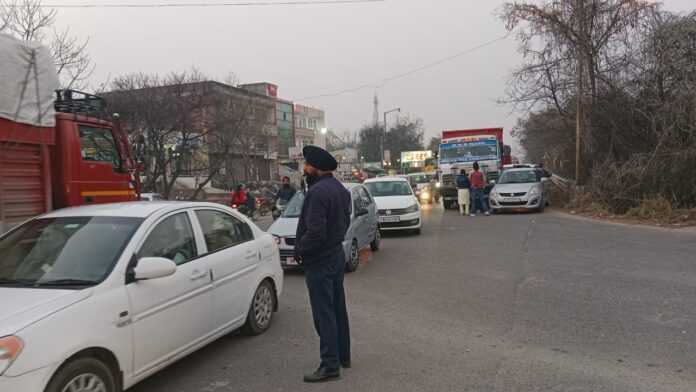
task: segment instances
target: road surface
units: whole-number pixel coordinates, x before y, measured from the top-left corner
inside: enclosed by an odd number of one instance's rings
[[[302,271],[286,271],[285,288],[272,328],[262,336],[254,337],[232,334],[169,367],[133,388],[133,392],[220,391],[546,391],[696,391],[696,234],[614,224],[577,218],[549,210],[543,214],[507,214],[488,217],[462,217],[439,206],[426,206],[423,236],[387,235],[379,252],[366,256],[357,272],[347,276],[346,285],[353,340],[353,368],[343,371],[341,380],[318,386],[303,384],[301,375],[318,367],[318,340],[313,327]],[[271,220],[265,219],[259,225],[266,228]]]

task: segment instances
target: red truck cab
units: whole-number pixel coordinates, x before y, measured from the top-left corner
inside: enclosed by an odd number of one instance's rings
[[[0,232],[29,218],[55,209],[81,205],[139,200],[139,178],[136,169],[137,164],[125,134],[118,125],[95,117],[99,112],[103,112],[105,101],[96,96],[69,90],[58,90],[55,105],[55,126],[51,127],[24,124],[0,118]]]

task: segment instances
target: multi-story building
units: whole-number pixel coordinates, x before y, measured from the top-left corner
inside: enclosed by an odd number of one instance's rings
[[[311,144],[326,148],[325,136],[320,132],[325,126],[325,116],[323,110],[318,109],[302,105],[295,103],[295,121],[297,146],[302,147]]]

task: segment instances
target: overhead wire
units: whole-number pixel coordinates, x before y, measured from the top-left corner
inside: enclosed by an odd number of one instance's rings
[[[245,7],[258,6],[280,6],[303,5],[328,5],[384,2],[388,0],[327,0],[325,1],[285,1],[243,2],[210,3],[172,3],[150,4],[137,4],[137,3],[123,4],[40,4],[39,7],[46,8],[163,8],[186,7],[220,7],[241,6]],[[16,7],[19,5],[7,5],[7,7]]]
[[[512,30],[504,35],[464,51],[411,70],[383,79],[380,83],[366,84],[352,88],[343,90],[333,93],[323,94],[304,98],[296,100],[297,102],[311,100],[321,98],[334,97],[348,93],[355,92],[366,88],[379,89],[384,87],[390,82],[436,66],[453,60],[484,48],[506,39],[516,31]]]

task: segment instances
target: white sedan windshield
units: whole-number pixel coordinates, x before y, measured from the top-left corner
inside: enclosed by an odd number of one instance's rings
[[[91,285],[98,283],[106,277],[123,249],[143,220],[138,218],[104,217],[67,217],[65,218],[45,218],[29,221],[0,239],[0,285],[59,286]]]

